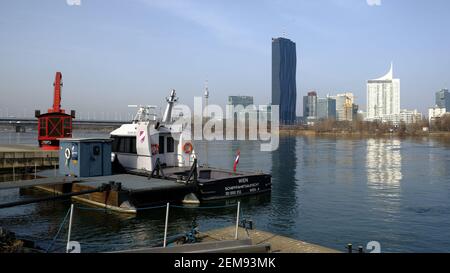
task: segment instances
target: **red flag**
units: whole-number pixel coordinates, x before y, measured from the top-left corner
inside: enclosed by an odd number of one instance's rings
[[[238,162],[239,164],[240,150],[237,150],[236,158],[234,162],[233,168],[234,172],[236,172],[237,166]]]

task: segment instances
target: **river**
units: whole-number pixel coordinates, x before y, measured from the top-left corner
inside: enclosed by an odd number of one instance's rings
[[[380,242],[382,252],[448,252],[450,248],[450,156],[450,144],[448,140],[425,138],[409,138],[405,139],[391,138],[338,138],[287,136],[281,138],[279,149],[273,152],[260,152],[258,142],[221,141],[208,143],[208,156],[205,156],[205,142],[199,142],[195,145],[201,161],[210,165],[225,168],[232,168],[236,150],[240,149],[241,155],[238,167],[243,170],[260,170],[271,173],[273,177],[272,194],[242,198],[242,217],[253,220],[256,228],[344,251],[348,243],[365,246],[370,241]],[[97,210],[89,210],[85,205],[78,205],[75,211],[71,238],[81,243],[82,251],[91,252],[115,250],[141,246],[151,243],[163,235],[165,209],[150,210],[131,216]],[[58,201],[30,205],[0,210],[0,225],[24,237],[37,240],[42,248],[46,248],[57,231],[70,203]],[[201,231],[232,225],[236,214],[235,208],[197,209],[171,208],[169,220],[169,235],[188,232],[192,221],[195,217]],[[35,134],[0,132],[0,143],[11,143],[34,144]],[[21,195],[17,189],[0,192],[0,203],[44,195],[37,191]],[[65,230],[53,249],[61,251],[64,246]],[[75,132],[75,136],[106,136],[101,133]],[[229,205],[237,200],[228,200],[207,205]]]

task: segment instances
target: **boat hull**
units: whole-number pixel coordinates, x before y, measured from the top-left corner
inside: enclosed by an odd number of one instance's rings
[[[252,175],[248,175],[231,177],[206,181],[198,181],[198,198],[202,201],[232,198],[263,193],[271,191],[271,176],[267,174],[256,174]]]

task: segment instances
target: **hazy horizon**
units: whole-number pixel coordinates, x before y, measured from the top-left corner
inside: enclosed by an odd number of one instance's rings
[[[450,33],[448,15],[450,2],[443,0],[426,1],[388,0],[300,0],[282,1],[278,0],[246,1],[160,1],[146,0],[124,1],[81,0],[81,5],[68,5],[78,1],[56,0],[30,1],[19,0],[0,2],[0,115],[33,116],[35,108],[45,112],[51,105],[55,71],[61,71],[63,75],[62,107],[67,110],[75,109],[79,114],[88,112],[100,119],[103,113],[135,113],[127,108],[127,104],[149,104],[162,106],[171,88],[176,89],[181,103],[193,106],[193,96],[202,96],[205,80],[209,81],[210,103],[224,105],[229,95],[254,95],[256,104],[268,104],[271,96],[271,38],[284,36],[297,43],[297,115],[302,116],[302,98],[308,91],[315,90],[321,96],[353,91],[361,110],[366,108],[366,80],[380,77],[389,70],[390,63],[394,62],[394,77],[401,79],[401,109],[417,109],[426,115],[428,107],[434,106],[434,93],[442,88],[448,88],[450,57],[449,51]]]

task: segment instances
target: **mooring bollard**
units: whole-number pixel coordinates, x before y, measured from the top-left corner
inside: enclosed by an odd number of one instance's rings
[[[363,248],[364,247],[360,246],[358,248],[358,253],[364,253]]]
[[[235,240],[238,240],[238,232],[239,222],[240,206],[240,201],[238,201],[237,210],[236,226],[235,235]]]
[[[348,250],[348,253],[352,253],[352,244],[348,244],[347,246]]]
[[[166,213],[165,224],[164,239],[163,243],[163,247],[165,248],[167,243],[167,237],[168,221],[169,211],[170,203],[167,203]]]

